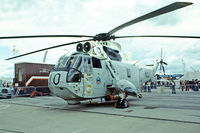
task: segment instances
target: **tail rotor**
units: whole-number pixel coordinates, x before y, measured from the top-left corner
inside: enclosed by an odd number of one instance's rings
[[[161,49],[161,53],[160,66],[160,72],[163,72],[165,76],[165,69],[164,65],[169,65],[167,63],[163,61],[163,57],[162,48]]]

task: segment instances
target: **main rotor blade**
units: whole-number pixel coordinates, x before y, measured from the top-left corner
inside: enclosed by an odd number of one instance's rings
[[[124,28],[139,22],[155,17],[169,12],[185,7],[190,5],[193,3],[187,2],[176,2],[174,3],[173,3],[169,5],[154,11],[147,14],[139,17],[130,21],[127,22],[115,28],[108,32],[110,35]]]
[[[0,37],[0,39],[13,39],[28,38],[41,38],[54,37],[52,38],[59,37],[79,37],[77,38],[83,37],[92,38],[95,36],[81,35],[29,35],[25,36],[10,36]]]
[[[68,43],[59,45],[46,48],[42,49],[27,53],[20,55],[5,59],[6,60],[10,60],[16,58],[17,58],[28,55],[39,52],[47,50],[56,48],[68,45],[71,45],[77,43],[89,41],[92,41],[94,39],[87,39],[89,40],[84,40],[73,42]]]
[[[114,37],[117,39],[118,38],[134,38],[143,37],[146,38],[144,37],[149,38],[185,38],[196,39],[200,39],[200,36],[178,36],[164,35],[138,35],[134,36],[118,36]]]

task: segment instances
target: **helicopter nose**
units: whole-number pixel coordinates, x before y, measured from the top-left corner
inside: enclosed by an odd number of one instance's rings
[[[55,95],[61,97],[63,96],[61,95],[63,95],[65,91],[70,89],[70,87],[66,82],[67,72],[51,72],[50,75],[48,82],[49,87],[51,92]],[[66,93],[65,96],[67,96]]]
[[[64,71],[60,72],[52,72],[50,73],[50,77],[48,82],[50,86],[54,86],[57,87],[61,85],[66,84],[67,71],[64,72]]]
[[[81,78],[81,72],[75,69],[71,69],[67,71],[54,71],[50,73],[49,83],[49,87],[52,93],[66,100],[82,97],[84,92],[83,91],[83,84]]]

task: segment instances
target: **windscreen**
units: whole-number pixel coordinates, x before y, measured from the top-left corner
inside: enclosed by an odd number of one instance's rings
[[[80,56],[71,56],[66,65],[66,66],[69,70],[69,68],[74,68],[78,70],[80,70],[80,68],[82,61],[82,57]]]
[[[53,69],[58,70],[67,70],[71,68],[76,68],[74,69],[80,70],[81,68],[80,69],[82,61],[82,57],[80,56],[64,56],[60,57],[60,58],[55,66],[55,68]]]
[[[55,68],[64,68],[66,65],[67,61],[69,57],[69,56],[64,55],[62,56],[61,56],[55,66]]]

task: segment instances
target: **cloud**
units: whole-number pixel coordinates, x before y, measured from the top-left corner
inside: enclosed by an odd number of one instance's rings
[[[37,1],[33,0],[25,1],[11,1],[7,0],[1,2],[0,9],[0,36],[43,34],[77,34],[94,35],[103,32],[107,32],[123,23],[140,16],[162,7],[175,2],[174,0],[165,1],[155,0],[142,1],[140,0],[118,0],[117,2],[114,0],[87,0],[83,1],[79,0],[69,1],[63,0],[57,1],[51,0]],[[155,60],[160,58],[160,49],[163,48],[164,55],[164,59],[169,64],[166,68],[168,73],[182,72],[179,70],[182,66],[181,60],[184,59],[188,66],[187,69],[190,70],[190,65],[192,60],[193,67],[198,68],[199,64],[199,40],[189,39],[152,38],[133,38],[129,39],[123,39],[115,40],[122,45],[122,53],[128,51],[132,53],[132,59],[138,61],[143,64],[152,64]],[[200,12],[199,7],[199,1],[195,0],[189,0],[195,3],[190,6],[159,17],[150,19],[128,27],[116,33],[115,35],[143,35],[154,34],[161,35],[159,34],[168,35],[200,35],[200,21],[199,17]],[[68,38],[48,38],[46,39],[26,39],[4,40],[0,40],[0,46],[5,46],[9,48],[8,58],[12,55],[13,44],[18,49],[20,54],[48,47],[82,39]],[[66,51],[62,49],[67,49],[70,51],[75,51],[75,46],[68,46],[48,51],[47,63],[56,63],[56,61],[61,55],[66,53]],[[36,54],[31,55],[21,58],[15,60],[16,62],[21,61],[27,61],[42,62],[44,51]],[[5,72],[9,74],[8,68],[4,67],[0,70],[5,70]],[[12,61],[7,64],[9,66],[14,66]],[[0,73],[0,75],[4,75],[5,73]]]

